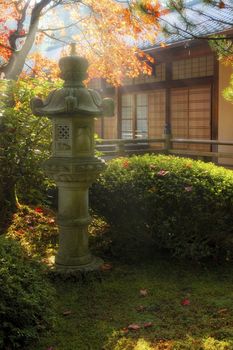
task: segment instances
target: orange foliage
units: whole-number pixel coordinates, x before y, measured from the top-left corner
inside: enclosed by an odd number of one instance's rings
[[[223,64],[228,65],[233,65],[233,55],[231,54],[227,55],[229,56],[224,56],[224,57],[220,55],[220,59]]]
[[[3,1],[0,1],[0,55],[4,60],[8,60],[11,55],[12,50],[11,52],[9,45],[9,40],[8,42],[9,37],[9,33],[10,29],[8,28],[6,24],[7,18],[7,9]],[[9,9],[9,16],[11,12],[11,9]]]
[[[66,42],[73,41],[77,42],[77,48],[78,54],[86,57],[90,61],[89,74],[90,79],[95,78],[103,77],[110,83],[117,85],[121,84],[122,80],[125,76],[132,77],[138,76],[140,73],[147,74],[151,74],[151,63],[153,59],[137,47],[155,43],[159,27],[158,19],[163,12],[159,0],[133,0],[129,1],[127,6],[113,0],[83,0],[82,4],[69,2],[64,5],[64,11],[69,14],[69,21],[77,22],[79,27],[76,31],[76,33],[69,41],[66,34]],[[0,55],[6,62],[9,61],[14,51],[10,46],[9,37],[16,33],[17,24],[22,18],[23,10],[27,2],[26,0],[0,0]],[[42,44],[46,34],[38,32],[35,42],[36,46],[34,50],[36,52],[29,58],[33,64],[32,75],[48,76],[48,71],[50,72],[49,77],[58,76],[57,67],[57,63],[50,60],[39,55],[39,45]],[[64,35],[64,29],[51,31],[52,28],[63,27],[55,20],[51,25],[51,18],[47,17],[48,21],[47,30],[48,35],[51,39],[55,37],[59,40],[60,36]],[[24,38],[27,34],[27,27],[33,6],[27,8],[27,15],[22,27],[21,32],[17,32],[21,40],[17,41],[19,51],[24,44]],[[62,11],[58,14],[63,16]],[[31,4],[36,3],[32,0]]]
[[[146,74],[151,74],[151,67],[148,62],[154,60],[137,47],[141,45],[150,43],[151,45],[155,44],[157,35],[159,28],[158,20],[160,11],[162,11],[158,2],[154,5],[152,9],[156,15],[149,15],[139,10],[138,1],[129,1],[129,7],[125,8],[121,4],[111,0],[85,0],[85,3],[90,12],[88,16],[83,17],[80,11],[73,9],[72,14],[73,19],[77,21],[82,18],[82,31],[75,36],[75,41],[78,42],[78,54],[85,55],[90,62],[89,74],[90,78],[99,77],[104,77],[106,81],[115,85],[120,85],[124,76],[133,77],[137,76],[141,73]],[[83,39],[88,37],[88,41]]]
[[[22,12],[24,7],[26,3],[25,0],[0,0],[0,57],[3,61],[7,62],[10,58],[15,50],[19,50],[22,46],[24,41],[23,39],[26,34],[25,29],[24,31],[23,26],[17,30],[17,23],[22,17]],[[16,47],[12,47],[10,42],[10,38],[15,35],[17,35],[17,40]]]
[[[21,74],[21,78],[24,75],[30,75],[37,78],[41,78],[48,79],[48,80],[53,79],[53,80],[59,78],[59,73],[60,73],[57,62],[53,60],[41,55],[41,54],[37,52],[32,54],[28,57],[31,60],[32,64],[31,64],[29,72],[26,71]]]

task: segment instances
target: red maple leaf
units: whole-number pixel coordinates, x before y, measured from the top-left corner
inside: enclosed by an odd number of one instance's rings
[[[124,168],[128,168],[129,166],[129,161],[128,160],[124,160],[122,164],[123,169]]]
[[[38,207],[36,207],[35,210],[35,212],[39,213],[43,213],[43,212],[42,208]]]

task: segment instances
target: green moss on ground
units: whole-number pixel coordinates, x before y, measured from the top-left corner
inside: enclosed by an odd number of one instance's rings
[[[180,262],[158,253],[153,261],[143,260],[142,264],[123,264],[118,261],[107,261],[112,265],[112,269],[106,269],[102,273],[102,280],[89,279],[85,282],[54,279],[50,282],[56,289],[55,302],[56,317],[54,328],[43,333],[38,341],[26,350],[160,350],[233,350],[233,263],[227,262],[223,265],[195,265],[188,261]],[[21,207],[10,226],[7,234],[21,242],[31,255],[41,257],[43,262],[47,262],[56,249],[57,231],[53,213],[42,208],[35,208]]]
[[[145,265],[138,266],[113,264],[113,269],[103,273],[103,282],[91,281],[82,284],[77,282],[55,282],[57,293],[57,319],[55,329],[50,333],[46,334],[31,350],[42,350],[46,349],[59,350],[98,350],[102,349],[109,350],[185,349],[190,350],[227,350],[233,349],[233,292],[232,285],[233,281],[232,266],[205,268],[190,266],[160,257],[154,261]],[[137,325],[142,328],[136,330],[129,330],[128,325]],[[143,296],[139,293],[145,289],[147,295]]]

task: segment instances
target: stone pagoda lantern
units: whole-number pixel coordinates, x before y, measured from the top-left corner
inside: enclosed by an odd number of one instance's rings
[[[98,269],[103,262],[100,258],[93,257],[89,251],[88,242],[88,226],[91,221],[88,206],[88,190],[90,186],[96,179],[99,174],[105,167],[105,162],[94,155],[94,119],[103,116],[113,116],[114,108],[112,99],[102,99],[98,92],[86,88],[82,82],[87,76],[88,63],[86,59],[75,55],[75,46],[72,44],[71,55],[60,59],[59,64],[61,72],[61,77],[64,81],[64,86],[60,89],[53,90],[45,101],[38,98],[34,98],[31,104],[33,113],[38,116],[46,116],[52,120],[53,128],[53,144],[52,157],[44,163],[44,168],[49,176],[56,182],[58,189],[58,215],[59,237],[59,247],[58,252],[55,258],[55,266],[57,270],[65,271],[80,270],[82,271]]]

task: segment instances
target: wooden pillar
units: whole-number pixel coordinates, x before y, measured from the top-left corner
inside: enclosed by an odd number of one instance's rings
[[[137,126],[137,95],[135,94],[133,94],[133,102],[132,119],[132,138],[134,139],[136,138]]]
[[[166,88],[165,103],[166,107],[165,112],[165,124],[164,129],[165,145],[164,145],[166,152],[169,152],[169,148],[170,150],[172,147],[171,139],[172,135],[171,124],[171,87],[170,89],[172,78],[172,65],[170,62],[166,62],[166,73],[165,77],[166,83]]]
[[[211,138],[214,139],[218,139],[218,113],[219,97],[219,93],[218,89],[219,85],[219,62],[217,58],[217,55],[214,55],[214,71],[213,82],[211,85]]]
[[[172,65],[170,62],[166,62],[166,77],[165,75],[166,83],[166,95],[165,99],[166,107],[165,123],[170,129],[170,130],[172,134],[171,125],[171,88],[168,86],[171,86],[172,76]]]
[[[122,92],[121,88],[117,87],[116,87],[115,91],[116,97],[116,108],[117,124],[117,137],[119,140],[122,136]]]

